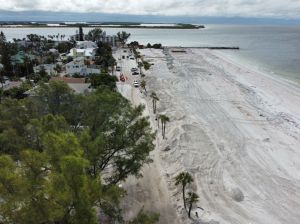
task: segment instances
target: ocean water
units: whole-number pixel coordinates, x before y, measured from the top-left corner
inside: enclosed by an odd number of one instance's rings
[[[165,46],[178,46],[189,47],[212,46],[239,46],[241,49],[237,51],[226,50],[221,53],[232,59],[270,74],[278,75],[284,78],[300,83],[300,26],[267,26],[257,25],[253,26],[249,25],[209,25],[204,29],[187,30],[169,29],[142,29],[128,28],[124,29],[118,28],[103,28],[109,34],[116,34],[119,30],[124,30],[131,33],[131,37],[129,41],[136,40],[143,44],[152,43],[161,43]],[[22,38],[31,33],[35,33],[41,35],[65,34],[67,36],[75,34],[77,28],[70,28],[59,27],[55,28],[0,28],[6,35],[8,40],[15,38]],[[83,32],[87,32],[90,28],[86,28]]]

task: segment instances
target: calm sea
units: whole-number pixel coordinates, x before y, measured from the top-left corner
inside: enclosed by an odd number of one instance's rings
[[[193,30],[159,29],[122,29],[131,33],[131,40],[136,40],[143,44],[152,43],[161,43],[166,46],[182,46],[187,47],[210,46],[238,46],[242,49],[238,51],[223,51],[222,53],[239,62],[256,68],[300,83],[300,26],[269,26],[215,25],[208,25],[206,29]],[[31,33],[35,33],[41,35],[65,34],[67,36],[75,34],[77,28],[0,28],[6,35],[8,40],[15,38],[22,38]],[[116,34],[120,29],[118,28],[105,28],[106,34]],[[87,32],[89,28],[83,30]]]

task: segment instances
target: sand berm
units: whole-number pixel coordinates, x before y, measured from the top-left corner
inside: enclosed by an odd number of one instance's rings
[[[124,185],[127,191],[127,204],[123,205],[126,218],[133,217],[142,206],[147,210],[160,212],[160,223],[200,223],[261,224],[300,223],[300,88],[297,84],[247,68],[224,57],[216,51],[210,50],[185,48],[186,52],[174,52],[167,48],[163,50],[149,49],[140,50],[144,60],[154,64],[146,74],[146,78],[148,93],[155,91],[160,99],[158,103],[158,113],[168,115],[171,121],[167,123],[166,132],[167,139],[163,140],[152,110],[152,103],[150,97],[133,89],[129,95],[135,104],[142,103],[146,105],[145,115],[149,115],[154,129],[157,129],[156,149],[152,153],[153,163],[144,167],[143,171],[144,177],[139,179],[131,177]],[[180,171],[189,171],[195,180],[188,190],[196,192],[200,198],[193,210],[193,220],[189,220],[183,208],[181,192],[174,184],[174,178]],[[199,217],[194,216],[197,210]]]

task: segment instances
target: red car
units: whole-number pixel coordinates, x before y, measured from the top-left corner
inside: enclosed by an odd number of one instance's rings
[[[120,77],[120,81],[125,82],[125,78],[123,74],[121,74]]]

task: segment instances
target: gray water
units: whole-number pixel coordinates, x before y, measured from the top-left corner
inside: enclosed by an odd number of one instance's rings
[[[152,43],[161,43],[165,46],[181,46],[188,47],[211,46],[238,46],[242,49],[238,51],[222,51],[225,55],[246,65],[254,66],[256,68],[274,75],[279,75],[284,78],[300,83],[300,26],[269,26],[215,25],[209,25],[206,29],[192,30],[164,29],[143,29],[129,28],[125,29],[115,28],[105,28],[106,34],[116,34],[119,30],[124,30],[131,33],[131,40],[136,40],[143,44]],[[76,28],[68,28],[59,27],[55,28],[0,28],[6,35],[8,40],[15,38],[22,38],[31,33],[35,33],[41,35],[65,34],[67,36],[75,34]],[[83,32],[87,32],[90,28],[86,28]]]

